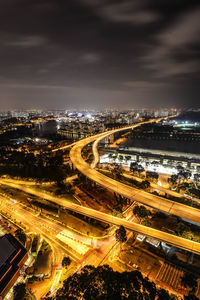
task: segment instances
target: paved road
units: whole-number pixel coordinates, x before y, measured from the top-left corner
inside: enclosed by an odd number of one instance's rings
[[[66,208],[67,209],[92,218],[111,224],[118,226],[122,225],[129,230],[137,232],[146,236],[152,237],[156,239],[178,247],[195,253],[200,254],[200,243],[195,242],[161,231],[139,224],[120,218],[112,216],[102,212],[96,210],[72,203],[71,203],[65,199],[61,199],[57,197],[50,196],[43,192],[42,197],[54,202]],[[32,188],[28,188],[23,186],[7,182],[8,183],[4,182],[5,185],[11,186],[28,193],[33,194],[41,198],[41,193],[40,193]]]
[[[192,207],[188,206],[154,195],[148,193],[142,190],[139,190],[130,186],[128,186],[111,178],[110,178],[94,169],[87,164],[82,157],[82,150],[84,146],[97,140],[99,141],[106,136],[115,132],[123,129],[117,129],[106,133],[87,138],[76,143],[76,145],[71,149],[70,156],[72,161],[74,165],[79,171],[92,180],[106,188],[133,200],[149,206],[180,217],[200,224],[200,210],[196,209]],[[95,158],[97,154],[96,160],[98,160],[98,151],[96,150],[96,146],[94,146],[94,152]],[[135,125],[127,128],[133,128],[139,125]]]
[[[33,209],[26,207],[26,206],[16,202],[15,204],[11,204],[10,200],[8,200],[0,195],[0,209],[4,212],[8,213],[10,215],[18,221],[20,221],[25,225],[26,225],[28,231],[31,232],[35,232],[40,234],[46,238],[44,239],[48,239],[49,243],[59,248],[62,252],[66,252],[66,254],[71,256],[70,257],[74,260],[76,260],[80,258],[73,253],[70,252],[70,251],[64,244],[60,243],[60,242],[56,237],[59,233],[66,229],[66,228],[61,225],[57,224],[55,222],[37,214],[36,213]]]
[[[53,152],[62,151],[70,148],[76,144],[76,142],[73,143],[68,145],[67,145],[56,148],[51,151]]]
[[[180,198],[184,197],[185,198],[185,196],[184,196],[182,192],[182,194],[176,191],[174,191],[152,182],[150,182],[150,186],[156,190],[163,192],[174,197]],[[125,177],[133,179],[139,182],[141,182],[145,179],[142,179],[139,177],[134,176],[130,174],[124,173],[123,172],[123,176],[125,176]],[[200,201],[200,199],[192,197],[193,198],[187,198],[197,202],[198,204]],[[160,181],[160,178],[159,179]]]
[[[10,200],[8,200],[4,197],[0,196],[0,210],[10,215],[15,219],[22,222],[27,228],[27,231],[31,232],[35,232],[43,236],[45,239],[51,246],[53,253],[53,266],[61,265],[62,261],[63,255],[72,257],[70,258],[76,261],[80,259],[80,257],[76,257],[74,253],[71,253],[67,247],[56,238],[56,235],[64,230],[64,227],[61,226],[50,220],[46,219],[41,216],[36,215],[33,210],[24,206],[19,203],[11,204]],[[37,285],[31,286],[35,296],[39,299],[49,291],[53,284],[56,277],[56,270],[57,269],[53,268],[51,277],[43,282],[37,282]]]
[[[117,130],[113,130],[109,132],[95,136],[87,138],[77,143],[72,149],[70,153],[71,159],[73,163],[83,174],[105,187],[132,199],[153,207],[182,217],[191,220],[195,220],[195,222],[199,222],[200,215],[199,210],[155,196],[139,190],[139,191],[109,178],[93,169],[83,160],[81,153],[84,146],[92,142],[98,138],[105,136],[124,129],[119,129]],[[52,201],[64,207],[69,210],[91,217],[104,222],[119,226],[122,225],[126,228],[144,235],[152,237],[178,247],[195,253],[200,254],[200,244],[177,236],[138,224],[101,212],[66,201],[66,199],[61,199],[57,197],[50,196],[45,193],[40,193],[32,188],[28,188],[23,186],[7,182],[4,182],[4,184],[17,188],[24,191]],[[141,125],[141,123],[125,128],[133,128]],[[156,120],[151,120],[152,122]]]
[[[98,143],[104,138],[109,135],[122,130],[134,128],[145,123],[140,123],[135,125],[124,128],[117,129],[91,137],[89,137],[76,143],[76,145],[72,148],[70,153],[70,157],[74,165],[79,171],[92,180],[106,188],[111,190],[133,200],[163,211],[200,224],[200,211],[197,209],[172,201],[153,195],[141,190],[136,189],[119,182],[100,173],[94,169],[94,168],[99,160],[99,156],[97,148]],[[131,229],[146,235],[151,236],[159,240],[162,240],[170,244],[175,245],[181,248],[185,249],[190,250],[197,253],[200,246],[198,243],[193,244],[193,242],[153,229],[141,225],[135,224],[128,224],[122,219],[118,220],[114,217],[109,216],[109,220],[111,218],[113,219],[108,222],[117,225],[124,225],[127,229]],[[94,142],[93,151],[95,159],[91,167],[86,163],[82,157],[82,149],[88,144]],[[100,220],[108,221],[108,216],[102,216],[100,219],[98,215],[100,212],[93,211],[93,217]],[[152,120],[148,123],[156,121]],[[82,208],[83,211],[87,208]],[[78,209],[80,213],[80,209],[76,208]]]

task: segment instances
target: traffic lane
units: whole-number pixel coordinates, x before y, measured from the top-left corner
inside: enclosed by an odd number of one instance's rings
[[[179,203],[145,192],[146,191],[136,189],[130,186],[124,184],[106,176],[95,170],[90,168],[90,167],[83,159],[80,152],[81,152],[83,141],[80,146],[78,145],[71,149],[71,157],[72,161],[77,168],[86,176],[106,188],[112,191],[120,194],[126,197],[141,203],[174,215],[176,215],[182,218],[192,221],[196,223],[200,223],[200,212],[198,209]]]
[[[111,215],[106,214],[96,210],[78,205],[58,198],[54,198],[54,202],[66,208],[67,209],[98,220],[111,224],[119,226],[122,225],[126,228],[130,230],[135,231],[141,234],[152,237],[159,240],[163,241],[167,243],[183,249],[186,250],[191,251],[195,253],[200,254],[200,244],[174,235],[145,226],[140,224],[134,223],[131,222]],[[20,190],[21,186],[19,186]]]

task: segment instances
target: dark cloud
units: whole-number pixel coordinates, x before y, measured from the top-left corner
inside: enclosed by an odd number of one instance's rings
[[[0,94],[1,109],[16,107],[36,107],[66,108],[74,105],[78,108],[91,106],[98,107],[112,106],[117,107],[164,106],[198,105],[199,86],[198,81],[200,70],[199,56],[200,12],[199,1],[171,0],[166,1],[146,0],[66,0],[1,0],[0,5]]]

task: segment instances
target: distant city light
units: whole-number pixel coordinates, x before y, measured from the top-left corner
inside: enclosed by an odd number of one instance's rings
[[[87,113],[85,117],[89,119],[93,118],[92,117],[92,116],[89,112],[88,115]]]

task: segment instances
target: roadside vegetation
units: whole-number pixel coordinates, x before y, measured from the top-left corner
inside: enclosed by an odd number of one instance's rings
[[[36,234],[35,233],[32,237],[32,241],[31,252],[35,260],[34,264],[30,267],[28,267],[26,271],[27,277],[27,282],[30,284],[34,283],[34,282],[43,280],[51,275],[52,267],[52,250],[49,244],[43,239],[41,239],[40,235]]]
[[[146,171],[145,176],[140,173],[133,171],[133,175],[140,177],[138,178],[143,178],[143,180],[137,180],[133,178],[126,177],[123,173],[124,171],[121,165],[113,164],[115,165],[110,165],[106,168],[99,168],[98,171],[105,175],[110,177],[123,183],[138,189],[142,189],[148,192],[164,198],[173,201],[180,203],[200,209],[200,203],[189,198],[184,197],[184,195],[181,197],[176,197],[166,193],[160,192],[160,193],[155,190],[150,189],[150,182],[152,182],[157,183],[159,175],[155,172],[147,172]],[[200,191],[199,187],[195,189],[193,184],[188,184],[191,189],[189,190],[197,194],[199,193],[199,198],[200,196]],[[136,167],[134,163],[134,168],[131,170],[135,170]],[[137,166],[137,170],[141,168]],[[183,186],[183,182],[181,186],[182,188]],[[185,185],[187,186],[186,182],[185,184]],[[171,182],[170,179],[169,182]],[[173,174],[172,177],[173,179]]]
[[[34,155],[33,153],[27,153],[15,151],[6,152],[8,151],[1,150],[0,155],[0,176],[4,175],[8,175],[12,177],[29,178],[38,180],[40,182],[47,181],[56,182],[59,186],[67,176],[70,176],[73,172],[69,164],[63,164],[63,154],[60,152],[51,153],[53,152],[47,152]]]
[[[26,287],[26,284],[24,283],[19,283],[15,285],[13,289],[13,300],[36,300],[35,296],[32,293],[31,289]]]
[[[142,299],[157,300],[173,300],[177,299],[174,295],[170,295],[166,290],[157,288],[154,282],[150,281],[147,277],[143,277],[143,276],[139,271],[125,272],[121,273],[113,271],[111,267],[107,265],[100,266],[96,268],[93,266],[89,265],[82,268],[80,272],[76,272],[66,280],[64,282],[62,288],[57,291],[56,298],[57,300],[66,299],[86,299],[120,299],[127,299],[144,300]]]

